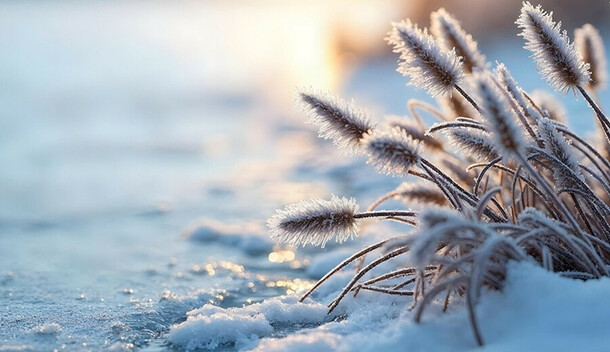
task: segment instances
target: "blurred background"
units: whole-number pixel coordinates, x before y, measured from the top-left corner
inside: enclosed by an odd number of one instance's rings
[[[231,1],[128,1],[116,2],[94,1],[0,1],[0,151],[2,158],[0,212],[3,221],[21,219],[46,221],[57,216],[68,216],[100,211],[122,211],[146,206],[165,207],[180,197],[195,197],[207,175],[234,167],[242,156],[255,152],[268,136],[253,132],[274,119],[290,119],[292,100],[298,87],[317,87],[357,98],[362,105],[401,115],[410,90],[403,86],[406,80],[393,72],[396,59],[383,39],[392,22],[408,17],[426,27],[430,12],[443,6],[460,18],[465,28],[479,40],[481,49],[492,60],[518,61],[520,65],[508,65],[524,87],[544,82],[519,76],[521,63],[530,70],[533,66],[516,35],[515,21],[521,1],[505,1],[492,4],[485,1],[400,1],[393,0],[271,1]],[[589,0],[576,2],[542,1],[569,32],[586,21],[604,29],[610,17],[608,5],[602,1]]]
[[[403,113],[406,100],[412,96],[426,97],[403,86],[406,80],[394,72],[396,59],[383,39],[392,22],[408,17],[426,27],[430,12],[442,6],[453,12],[480,43],[481,50],[492,60],[505,61],[525,88],[544,84],[519,72],[534,72],[513,23],[519,13],[520,1],[504,1],[491,4],[483,0],[457,1],[337,0],[327,1],[233,1],[47,1],[0,1],[0,154],[3,166],[0,172],[0,221],[26,220],[48,221],[59,216],[75,216],[92,212],[133,210],[145,206],[164,207],[179,199],[199,200],[203,179],[212,174],[222,174],[237,164],[237,159],[256,153],[268,138],[260,130],[272,120],[290,120],[292,100],[298,87],[313,87],[331,90],[382,112]],[[542,1],[569,32],[587,21],[606,31],[610,9],[604,1],[589,0],[576,2]]]
[[[161,309],[154,305],[165,290],[185,294],[199,288],[231,285],[198,275],[192,265],[208,263],[214,255],[294,278],[287,267],[268,267],[267,257],[249,257],[228,246],[196,245],[184,240],[183,232],[193,220],[203,217],[254,230],[262,239],[266,235],[263,223],[276,207],[304,198],[327,197],[332,193],[368,200],[399,181],[376,175],[359,160],[341,158],[328,143],[317,140],[314,128],[304,125],[304,115],[291,109],[297,88],[312,87],[331,91],[343,97],[353,98],[379,120],[385,114],[406,115],[406,101],[411,98],[429,99],[424,92],[405,86],[406,79],[395,72],[397,58],[383,40],[392,22],[409,17],[422,26],[428,26],[430,12],[445,6],[478,41],[489,62],[504,61],[524,89],[546,88],[523,46],[515,24],[521,1],[308,0],[110,1],[0,1],[0,321],[0,345],[55,346],[67,343],[97,346],[122,341],[142,346],[163,335],[169,325],[183,317],[178,309],[155,324],[145,336],[112,333],[111,325],[135,313],[132,309]],[[539,1],[570,32],[587,22],[599,28],[610,48],[610,7],[606,1]],[[570,95],[562,98],[570,110],[570,122],[581,132],[594,127],[586,104]],[[61,320],[64,333],[50,342],[27,333],[40,324]],[[103,329],[83,332],[74,326],[90,323],[91,313],[100,319]],[[240,297],[235,305],[253,297],[250,291]],[[136,318],[129,321],[131,331],[138,331]],[[272,289],[266,296],[286,292]]]

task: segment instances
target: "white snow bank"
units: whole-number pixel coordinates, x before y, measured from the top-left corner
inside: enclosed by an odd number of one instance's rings
[[[610,345],[610,335],[607,330],[610,307],[608,296],[610,289],[610,277],[586,282],[561,277],[530,263],[511,263],[503,292],[494,291],[484,292],[475,310],[485,344],[482,349],[477,346],[470,327],[467,311],[462,303],[456,301],[447,313],[442,313],[440,301],[426,308],[421,325],[413,322],[413,312],[407,309],[412,302],[409,296],[389,296],[375,292],[361,291],[356,298],[349,293],[330,317],[326,315],[328,303],[337,295],[354,273],[349,270],[339,272],[322,285],[305,303],[298,303],[298,296],[292,295],[275,298],[241,308],[222,308],[208,304],[187,313],[187,321],[171,327],[169,342],[185,349],[231,344],[241,349],[250,347],[255,351],[299,351],[303,352],[348,351],[368,352],[385,351],[533,351],[537,350],[568,351],[605,351]],[[346,254],[336,251],[319,256],[320,271],[336,264]],[[381,272],[372,272],[373,277]]]
[[[319,324],[325,321],[327,308],[323,305],[318,303],[298,303],[296,296],[283,296],[241,308],[222,308],[208,304],[187,313],[187,321],[172,326],[168,338],[171,343],[186,350],[191,350],[199,348],[215,348],[220,345],[233,344],[239,347],[248,346],[260,338],[271,334],[275,330],[271,325]]]
[[[253,348],[253,351],[292,352],[356,351],[360,352],[397,351],[544,351],[605,351],[610,345],[610,335],[607,331],[607,322],[610,312],[608,297],[610,290],[610,278],[585,282],[560,277],[530,263],[511,263],[505,289],[501,292],[493,291],[485,292],[475,310],[485,343],[484,348],[478,348],[473,337],[466,308],[458,302],[446,313],[441,313],[441,304],[437,303],[427,308],[421,324],[414,324],[413,313],[407,309],[411,302],[409,297],[393,297],[373,292],[362,292],[356,297],[348,294],[332,317],[326,316],[326,303],[336,294],[350,273],[341,273],[323,285],[334,289],[316,297],[322,304],[309,299],[299,304],[295,295],[272,299],[245,307],[224,309],[210,305],[189,312],[187,322],[172,326],[169,341],[175,345],[187,349],[202,347],[210,348],[222,344],[234,344],[240,348]],[[347,319],[336,319],[345,315]]]
[[[255,352],[282,351],[301,352],[309,352],[313,351],[318,352],[334,352],[339,348],[340,344],[341,336],[336,334],[325,332],[316,332],[318,333],[300,334],[294,334],[282,339],[265,339],[260,342],[258,346],[250,351]]]
[[[258,336],[264,336],[270,334],[273,330],[269,323],[262,314],[250,315],[237,315],[226,312],[218,312],[208,316],[204,315],[188,316],[187,320],[180,324],[172,326],[169,337],[169,341],[173,344],[181,347],[186,350],[192,350],[200,348],[213,349],[220,345],[231,344],[238,346],[245,346],[258,339]]]
[[[200,308],[189,311],[186,316],[209,316],[218,313],[225,312],[235,315],[242,315],[255,316],[261,313],[271,324],[282,323],[313,324],[322,322],[326,317],[327,307],[323,304],[311,302],[307,303],[299,303],[296,296],[283,296],[240,308],[221,308],[211,304],[207,304]]]
[[[376,305],[366,297],[366,304],[355,299],[343,303],[350,305],[351,314],[346,321],[332,322],[283,338],[262,339],[255,351],[295,351],[318,352],[328,350],[369,352],[382,351],[582,351],[607,351],[610,344],[610,335],[607,330],[607,322],[610,315],[610,306],[607,302],[610,289],[610,279],[606,278],[599,280],[585,282],[563,278],[528,263],[513,263],[511,267],[504,292],[486,292],[476,310],[483,337],[486,343],[483,348],[478,348],[472,335],[466,310],[463,306],[455,307],[451,312],[442,314],[438,305],[430,307],[420,325],[414,323],[412,313],[406,310],[406,305],[402,305],[402,314],[395,318],[390,315],[384,321],[377,310],[388,306],[387,297],[379,294]]]
[[[192,240],[206,243],[217,242],[225,245],[237,247],[247,253],[254,255],[269,252],[273,249],[273,244],[264,228],[259,224],[255,223],[233,224],[223,223],[213,219],[205,218],[201,218],[192,222],[184,232],[184,236]]]

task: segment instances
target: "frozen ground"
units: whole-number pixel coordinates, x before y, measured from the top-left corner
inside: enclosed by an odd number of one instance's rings
[[[604,321],[610,312],[610,308],[606,303],[610,280],[606,279],[587,283],[561,278],[528,263],[512,264],[504,294],[494,292],[486,293],[476,310],[486,344],[483,348],[477,347],[470,332],[467,311],[461,306],[443,314],[440,306],[433,306],[420,325],[413,323],[412,312],[405,309],[405,299],[390,299],[386,296],[379,297],[374,294],[365,294],[349,301],[338,315],[325,316],[326,307],[317,302],[295,303],[292,297],[276,298],[242,308],[221,309],[208,305],[188,313],[188,321],[172,327],[169,337],[170,341],[184,348],[213,347],[228,340],[235,343],[236,347],[260,352],[283,351],[323,352],[328,351],[534,351],[573,351],[577,350],[606,351],[610,341]],[[274,337],[286,325],[300,327],[299,331],[292,332],[286,336]],[[339,289],[337,282],[328,283]]]
[[[369,293],[347,301],[335,315],[325,316],[325,305],[349,277],[349,271],[338,276],[304,304],[297,304],[294,292],[302,290],[357,248],[398,228],[369,226],[367,235],[341,247],[329,245],[326,250],[276,248],[267,239],[263,222],[278,206],[308,197],[326,197],[331,193],[357,197],[363,205],[400,181],[377,175],[360,161],[341,158],[329,144],[318,141],[293,113],[269,102],[269,87],[256,80],[247,84],[237,78],[252,74],[243,67],[225,78],[217,75],[235,62],[220,63],[209,60],[209,45],[221,46],[209,36],[216,22],[199,20],[206,7],[153,8],[146,20],[132,21],[140,10],[137,5],[61,8],[3,3],[0,7],[0,174],[0,351],[163,350],[193,349],[283,351],[476,350],[463,308],[456,308],[444,316],[432,308],[420,327],[413,324],[406,299],[391,301]],[[606,303],[609,280],[584,283],[561,279],[524,264],[513,267],[505,294],[487,293],[478,309],[489,351],[603,349],[608,343],[603,322],[610,309]],[[395,59],[377,59],[355,69],[347,81],[344,94],[373,107],[373,112],[405,113],[405,99],[425,96],[404,86],[404,80],[394,72]],[[526,90],[543,86],[518,41],[499,44],[492,40],[482,46],[491,61],[502,58]],[[593,120],[584,103],[565,96],[575,126],[585,131]],[[292,93],[296,81],[274,82]]]

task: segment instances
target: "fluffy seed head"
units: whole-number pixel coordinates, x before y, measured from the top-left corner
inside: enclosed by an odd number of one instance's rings
[[[352,237],[358,231],[358,225],[354,216],[359,208],[354,199],[340,198],[333,195],[330,201],[317,199],[302,201],[288,206],[281,210],[277,210],[275,215],[268,220],[267,224],[271,231],[271,238],[276,241],[294,246],[303,246],[310,244],[323,247],[332,237],[336,237],[336,241],[340,243]]]
[[[366,134],[362,141],[365,152],[369,156],[368,163],[375,165],[380,172],[400,176],[407,176],[410,168],[420,162],[419,151],[419,145],[404,133],[400,128],[396,127],[391,129],[375,130],[370,133]]]
[[[431,25],[430,30],[434,37],[438,40],[441,47],[448,51],[455,48],[456,55],[462,58],[463,66],[464,73],[472,73],[475,68],[481,69],[485,69],[485,58],[478,50],[477,43],[472,36],[463,30],[458,20],[449,13],[443,8],[431,13]]]
[[[452,120],[458,117],[462,117],[477,118],[479,115],[477,111],[466,100],[466,99],[459,94],[454,94],[450,96],[441,96],[436,99],[447,119]]]
[[[427,147],[433,149],[439,150],[442,149],[442,144],[437,140],[425,134],[425,130],[424,130],[414,121],[406,118],[402,118],[397,116],[388,116],[386,119],[386,125],[390,128],[399,128],[410,137],[414,140],[421,142]]]
[[[539,4],[535,9],[529,2],[524,2],[520,15],[516,22],[523,31],[519,34],[526,40],[525,48],[532,52],[540,74],[544,77],[553,88],[560,92],[565,93],[570,89],[587,84],[590,80],[589,65],[585,63],[575,49],[574,44],[570,42],[565,30],[561,32],[561,23],[555,23],[552,18],[552,13],[546,13]]]
[[[565,167],[553,163],[553,175],[556,182],[560,188],[569,187],[575,187],[574,176],[584,183],[584,178],[581,172],[578,160],[572,151],[569,143],[562,134],[559,133],[553,121],[544,117],[538,124],[538,132],[544,144],[544,148],[547,153],[556,157]],[[566,171],[566,167],[573,172]]]
[[[527,103],[525,98],[521,90],[516,81],[510,73],[504,64],[501,63],[496,66],[495,72],[499,82],[509,94],[511,97],[517,104],[523,113],[525,115],[535,120],[536,121],[542,117],[537,110],[533,108]]]
[[[488,133],[483,131],[467,128],[452,128],[446,130],[445,134],[452,144],[461,151],[463,156],[470,156],[480,161],[490,161],[495,159],[499,156],[493,144],[492,136]]]
[[[486,122],[487,130],[491,132],[495,148],[501,155],[507,158],[519,153],[525,144],[521,131],[516,122],[516,118],[511,110],[508,106],[504,96],[500,93],[488,74],[483,72],[479,72],[474,74],[473,84],[479,100],[481,110]]]
[[[567,112],[565,108],[560,101],[555,98],[552,94],[546,91],[542,90],[534,90],[530,95],[530,96],[534,102],[540,109],[547,118],[554,120],[563,124],[566,124],[567,120]]]
[[[606,67],[607,65],[603,41],[597,29],[590,24],[585,24],[584,26],[575,30],[574,44],[578,52],[582,57],[584,62],[590,64],[591,80],[589,84],[592,89],[597,89],[605,87],[607,80],[607,72]]]
[[[454,86],[460,82],[463,78],[462,65],[459,58],[454,50],[443,50],[426,29],[421,30],[408,19],[398,23],[393,23],[393,28],[386,39],[394,48],[394,52],[400,53],[400,59],[398,71],[405,76],[409,77],[410,81],[408,84],[415,85],[426,90],[433,96],[451,92]]]
[[[298,104],[301,110],[306,112],[309,117],[308,123],[319,125],[319,136],[325,139],[332,139],[335,145],[339,146],[343,151],[352,153],[358,150],[359,143],[364,134],[375,127],[368,119],[364,113],[356,108],[351,104],[328,93],[326,94],[311,92],[301,92],[298,96]]]
[[[447,205],[447,200],[443,193],[439,190],[437,186],[429,182],[403,182],[396,190],[396,197],[406,203],[432,204],[439,205]]]

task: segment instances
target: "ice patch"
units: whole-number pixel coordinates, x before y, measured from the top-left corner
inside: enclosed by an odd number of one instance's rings
[[[273,246],[265,229],[260,225],[255,223],[235,224],[228,224],[207,218],[200,218],[191,223],[184,232],[184,235],[191,240],[205,243],[216,242],[229,246],[233,246],[238,248],[248,254],[255,255],[270,252]]]

